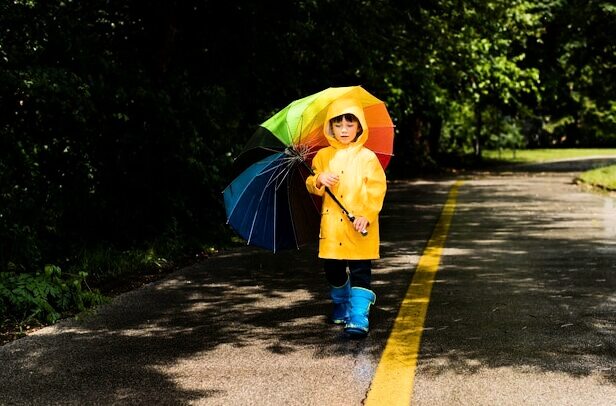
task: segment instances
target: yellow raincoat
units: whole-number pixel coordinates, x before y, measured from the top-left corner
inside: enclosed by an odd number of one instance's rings
[[[342,99],[333,102],[328,111],[324,126],[324,132],[330,145],[318,151],[313,160],[312,165],[315,175],[307,178],[306,185],[309,192],[323,197],[320,228],[319,257],[329,259],[379,259],[379,232],[378,215],[382,207],[386,191],[386,179],[384,171],[374,152],[363,146],[368,138],[369,133],[361,104],[353,99]],[[316,179],[321,172],[331,172],[339,175],[339,181],[331,190],[346,209],[356,217],[364,216],[369,220],[368,233],[365,237],[355,230],[340,208],[325,191],[325,187],[316,188]],[[361,124],[363,132],[355,142],[345,145],[335,139],[329,125],[330,119],[349,112],[356,116]]]

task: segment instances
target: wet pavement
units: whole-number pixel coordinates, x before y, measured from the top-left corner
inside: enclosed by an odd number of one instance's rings
[[[378,301],[371,314],[372,332],[366,340],[348,340],[339,327],[325,323],[329,307],[326,288],[315,246],[276,255],[248,247],[218,255],[159,281],[118,297],[95,312],[41,330],[0,348],[0,404],[189,404],[212,405],[360,405],[364,399],[401,302],[454,178],[391,182],[381,219],[382,259],[375,263],[373,285]],[[585,192],[572,181],[578,171],[608,162],[600,159],[507,168],[506,172],[466,174],[431,297],[415,379],[413,405],[517,405],[521,404],[612,405],[616,399],[616,201],[609,195]]]

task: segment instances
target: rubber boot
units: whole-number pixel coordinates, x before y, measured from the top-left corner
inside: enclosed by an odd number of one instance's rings
[[[331,318],[331,322],[335,324],[343,324],[347,322],[349,317],[349,302],[351,290],[349,278],[343,286],[337,287],[331,286],[330,295],[334,304]]]
[[[368,334],[369,328],[369,318],[368,320],[370,305],[375,304],[376,296],[373,291],[365,288],[357,287],[351,288],[350,307],[350,313],[348,322],[346,323],[344,331],[351,337],[363,338]]]

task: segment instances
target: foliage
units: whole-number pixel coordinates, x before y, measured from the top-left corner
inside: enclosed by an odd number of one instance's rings
[[[406,2],[387,0],[290,0],[273,7],[251,0],[232,2],[192,1],[113,2],[94,0],[88,2],[19,0],[0,4],[0,200],[0,272],[31,275],[50,262],[72,272],[85,271],[97,279],[151,267],[153,263],[141,254],[154,246],[183,247],[155,254],[172,262],[174,255],[192,256],[206,246],[220,246],[231,241],[220,193],[232,177],[232,160],[260,122],[292,100],[328,87],[361,84],[386,102],[396,125],[395,151],[388,177],[404,177],[438,168],[448,157],[472,152],[479,159],[486,148],[616,144],[615,47],[610,31],[616,10],[608,1],[448,0]]]
[[[543,135],[534,140],[536,145],[564,145],[568,146],[615,145],[616,137],[616,109],[614,100],[616,77],[616,45],[613,40],[613,22],[616,17],[616,8],[607,1],[597,0],[570,0],[550,3],[545,24],[545,32],[540,41],[529,48],[529,53],[543,76],[542,100],[536,112],[544,118]]]
[[[76,275],[63,275],[59,267],[52,265],[46,265],[43,273],[30,274],[0,273],[0,310],[2,325],[6,321],[5,318],[9,315],[16,319],[30,323],[34,320],[43,323],[54,323],[67,312],[82,311],[91,306],[102,303],[103,297],[96,291],[92,291],[88,288],[84,289],[85,281],[87,274],[82,272]]]
[[[189,66],[165,76],[166,62],[153,60],[157,50],[144,48],[144,28],[162,18],[164,7],[153,14],[138,7],[111,8],[100,1],[87,6],[72,2],[43,4],[38,2],[16,3],[1,17],[7,28],[1,35],[4,64],[1,77],[3,122],[0,153],[0,226],[0,270],[22,272],[37,268],[43,260],[62,264],[75,253],[89,246],[106,242],[122,249],[161,236],[179,240],[187,238],[210,240],[224,234],[219,217],[223,214],[218,200],[224,171],[230,164],[231,137],[211,137],[220,131],[227,133],[236,121],[230,118],[235,111],[224,103],[228,97],[223,87],[198,84],[202,80],[188,72]]]
[[[69,268],[71,273],[87,273],[91,284],[96,287],[111,284],[115,280],[127,279],[136,275],[155,275],[175,269],[180,264],[191,264],[203,257],[216,252],[220,247],[227,248],[236,245],[230,242],[225,244],[218,243],[216,247],[212,245],[193,245],[186,241],[179,242],[173,239],[166,239],[157,244],[141,249],[119,250],[107,245],[101,245],[85,249],[76,254]]]

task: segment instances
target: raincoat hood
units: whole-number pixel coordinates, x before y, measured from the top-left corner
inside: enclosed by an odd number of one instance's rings
[[[323,130],[330,145],[338,149],[344,148],[348,147],[336,140],[330,126],[330,120],[335,117],[345,114],[353,114],[358,119],[363,131],[356,141],[350,144],[351,145],[359,147],[364,145],[368,138],[368,132],[369,132],[363,109],[360,101],[352,98],[341,98],[343,99],[338,99],[331,103],[328,109],[324,123]]]

